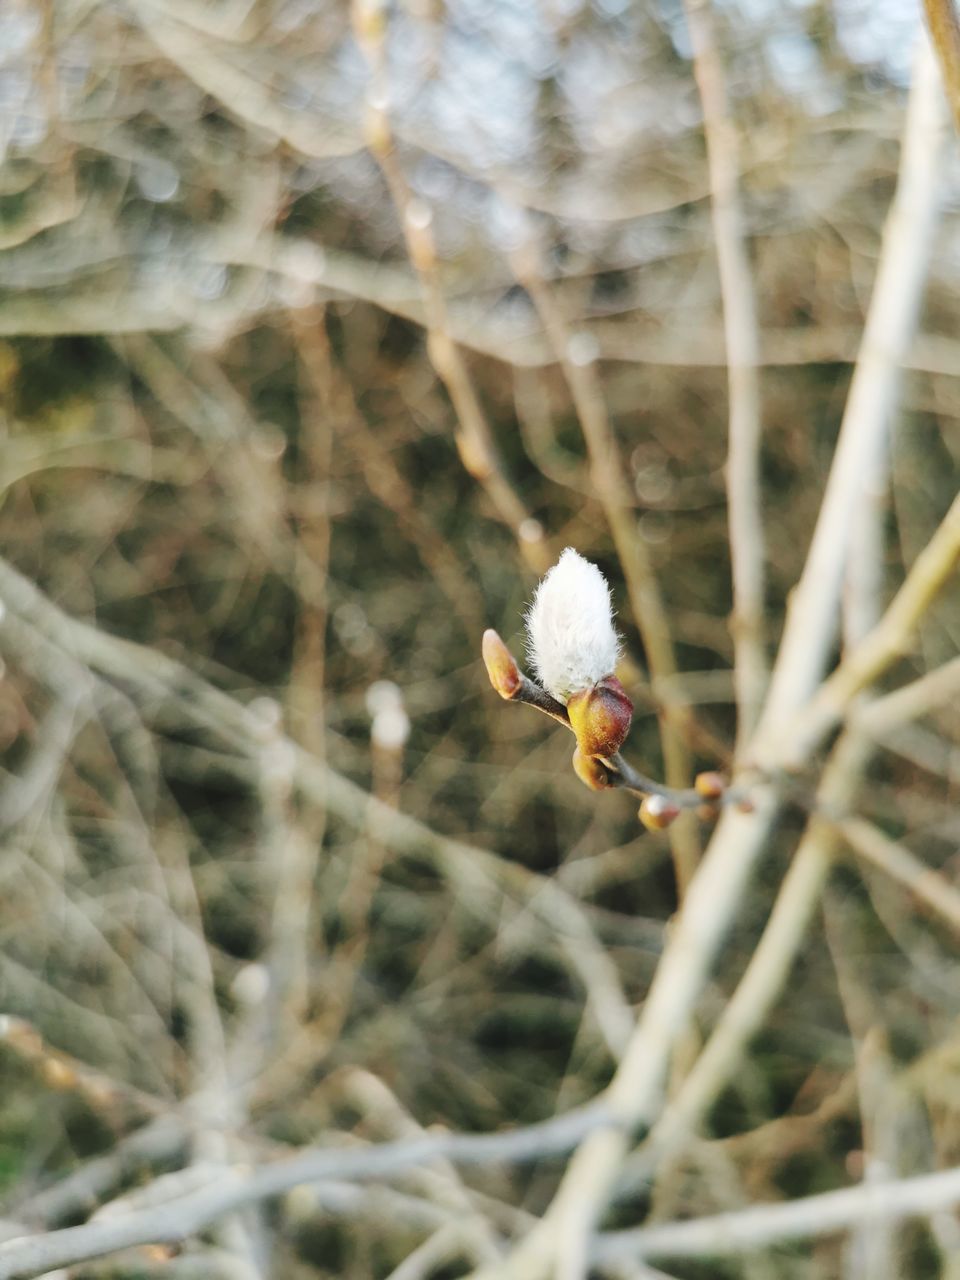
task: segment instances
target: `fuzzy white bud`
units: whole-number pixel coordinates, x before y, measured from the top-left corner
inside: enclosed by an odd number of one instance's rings
[[[572,695],[590,688],[613,673],[620,653],[620,640],[614,628],[609,586],[600,570],[568,546],[540,584],[527,614],[528,655],[540,682],[556,698],[565,704]]]

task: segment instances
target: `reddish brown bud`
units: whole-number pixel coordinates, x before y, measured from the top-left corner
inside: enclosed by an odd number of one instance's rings
[[[632,719],[633,706],[616,676],[608,676],[593,687],[570,697],[567,704],[569,720],[577,739],[578,747],[583,755],[610,758],[619,751],[628,733]]]
[[[714,800],[722,797],[726,789],[726,780],[719,772],[710,771],[698,774],[695,779],[694,786],[698,794],[705,799]]]
[[[638,814],[639,819],[648,830],[655,831],[665,830],[680,815],[680,809],[665,797],[654,794],[645,797],[640,807]]]
[[[591,789],[596,791],[608,789],[612,786],[608,772],[602,763],[594,757],[586,756],[578,748],[574,751],[572,761],[574,770],[582,782]]]
[[[482,655],[491,684],[501,697],[508,700],[515,697],[521,686],[521,674],[518,665],[507,647],[495,630],[487,629],[484,633],[482,641]]]

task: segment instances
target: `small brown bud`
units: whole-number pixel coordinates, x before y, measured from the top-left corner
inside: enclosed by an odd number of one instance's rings
[[[49,1057],[43,1061],[42,1071],[45,1082],[52,1088],[59,1090],[67,1090],[75,1088],[78,1082],[75,1069],[69,1064],[57,1057]]]
[[[586,756],[612,757],[619,751],[628,733],[632,719],[633,706],[616,676],[608,676],[591,688],[571,696],[567,704],[569,720],[576,736],[579,750]]]
[[[375,157],[382,158],[388,154],[392,146],[392,138],[389,120],[384,108],[378,104],[369,104],[364,119],[364,141]]]
[[[473,436],[464,431],[458,431],[455,436],[455,443],[462,463],[465,469],[473,478],[483,482],[489,479],[492,473],[492,469],[489,457],[480,444]]]
[[[436,249],[432,230],[433,218],[431,208],[423,201],[414,198],[405,211],[405,224],[408,252],[413,265],[418,272],[430,272],[436,264]]]
[[[738,800],[736,807],[739,812],[745,814],[751,814],[755,812],[756,807],[754,801],[748,797],[745,796]]]
[[[456,363],[456,354],[452,341],[446,331],[440,330],[432,330],[427,336],[427,352],[430,360],[440,378],[446,381],[454,375]],[[455,437],[458,449],[463,449],[460,442],[463,432],[458,432]]]
[[[585,756],[578,747],[573,754],[572,761],[574,770],[582,782],[591,789],[597,791],[608,789],[612,786],[607,769],[596,757]]]
[[[680,809],[665,797],[654,794],[645,797],[640,807],[638,814],[639,819],[648,830],[653,831],[663,830],[670,826],[680,813]]]
[[[482,641],[482,655],[491,684],[501,697],[508,700],[515,697],[521,686],[521,675],[519,667],[509,650],[496,631],[488,628],[484,633]]]
[[[710,771],[700,773],[695,777],[694,786],[698,794],[705,799],[714,800],[722,797],[726,789],[726,780],[719,772]]]
[[[143,1255],[146,1260],[151,1263],[160,1264],[170,1261],[177,1256],[177,1247],[173,1245],[150,1244],[142,1247]]]

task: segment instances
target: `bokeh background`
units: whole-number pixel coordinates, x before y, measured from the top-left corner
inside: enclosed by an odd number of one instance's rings
[[[11,1219],[44,1204],[40,1191],[198,1090],[230,1097],[236,1141],[258,1157],[337,1133],[380,1140],[412,1123],[485,1131],[539,1120],[595,1096],[614,1068],[609,1032],[586,1006],[581,924],[631,1007],[643,1002],[678,895],[668,840],[643,830],[626,795],[592,795],[573,778],[564,731],[493,694],[478,660],[481,631],[493,624],[520,654],[522,615],[540,573],[570,544],[598,563],[612,583],[638,708],[628,754],[644,770],[663,776],[656,702],[685,706],[691,768],[728,766],[734,737],[730,569],[723,470],[728,425],[725,351],[701,108],[681,4],[630,0],[401,0],[385,9],[312,0],[6,0],[0,13],[0,372],[4,408],[0,533],[5,557],[68,615],[173,658],[251,709],[261,768],[192,718],[189,687],[175,706],[132,679],[91,677],[88,659],[7,627],[0,689],[1,1003],[41,1036],[0,1047],[0,1187]],[[850,381],[894,183],[920,9],[906,0],[722,0],[713,11],[739,141],[741,201],[759,316],[770,646],[801,568]],[[837,1188],[863,1172],[862,1045],[868,1045],[898,1173],[958,1159],[955,940],[884,879],[841,862],[783,1000],[690,1147],[654,1181],[623,1198],[607,1222],[623,1225]],[[883,591],[888,595],[928,539],[957,488],[959,188],[953,149],[922,323],[911,349],[892,451]],[[945,705],[877,759],[862,803],[873,819],[949,877],[957,876],[957,708]],[[370,1216],[305,1200],[269,1211],[257,1225],[262,1275],[384,1277],[424,1235],[399,1209]],[[616,441],[633,533],[657,574],[680,671],[649,694],[644,651],[571,393],[570,369],[586,371]],[[804,818],[785,818],[697,1013],[708,1029],[748,958]],[[842,1240],[675,1267],[676,1277],[866,1276]],[[949,1224],[904,1228],[872,1277],[957,1275]],[[556,1188],[558,1162],[471,1172],[471,1193],[537,1214]],[[891,685],[955,656],[960,602],[952,591],[935,607]],[[283,733],[360,789],[334,803],[291,787]],[[490,852],[473,863],[365,820],[367,792],[443,836]],[[123,1176],[183,1164],[185,1135]],[[67,1201],[34,1218],[50,1227],[83,1219],[91,1205]],[[462,1255],[422,1274],[464,1275]],[[141,1274],[91,1263],[70,1275]]]

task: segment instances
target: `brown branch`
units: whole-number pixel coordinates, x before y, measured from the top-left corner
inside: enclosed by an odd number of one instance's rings
[[[941,71],[947,98],[957,130],[960,131],[960,24],[954,0],[924,0],[924,8],[930,35]]]

